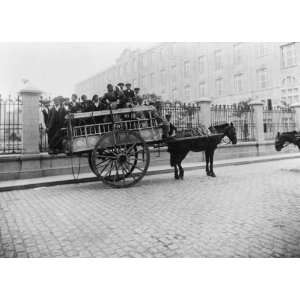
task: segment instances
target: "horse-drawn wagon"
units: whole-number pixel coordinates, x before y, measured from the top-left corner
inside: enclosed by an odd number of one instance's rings
[[[93,173],[104,183],[113,187],[128,187],[134,185],[143,178],[148,169],[150,161],[150,152],[149,147],[156,147],[170,144],[174,145],[185,140],[191,140],[200,139],[204,141],[221,138],[224,134],[220,133],[202,136],[180,137],[170,137],[164,138],[162,126],[162,120],[158,115],[156,109],[152,106],[137,106],[132,108],[126,108],[82,113],[68,114],[67,118],[67,125],[64,136],[64,152],[68,155],[80,155],[87,152],[90,168]]]

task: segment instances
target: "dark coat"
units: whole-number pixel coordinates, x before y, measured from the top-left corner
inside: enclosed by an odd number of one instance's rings
[[[56,148],[61,149],[61,145],[62,139],[61,129],[65,126],[65,117],[67,113],[66,109],[64,107],[60,107],[57,111],[55,107],[50,108],[47,130],[48,128],[48,137],[49,147],[50,149],[54,149]]]

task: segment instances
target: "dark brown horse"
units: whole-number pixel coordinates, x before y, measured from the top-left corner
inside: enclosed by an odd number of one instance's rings
[[[227,136],[233,144],[237,144],[236,132],[233,124],[224,123],[220,125],[212,126],[208,129],[213,133],[217,133],[222,135],[214,136],[207,136],[206,138],[190,139],[185,140],[177,141],[176,140],[168,142],[168,151],[170,154],[170,163],[173,168],[174,166],[174,173],[175,179],[183,179],[184,175],[184,170],[181,164],[184,159],[189,152],[190,151],[196,152],[200,152],[205,151],[206,165],[206,170],[207,176],[216,177],[214,172],[213,167],[214,152],[218,145],[225,136]]]
[[[294,131],[290,131],[292,132],[284,132],[282,133],[278,132],[275,141],[275,148],[277,151],[281,151],[284,147],[290,144],[294,144],[294,145],[298,146],[298,147],[300,151],[300,132]]]

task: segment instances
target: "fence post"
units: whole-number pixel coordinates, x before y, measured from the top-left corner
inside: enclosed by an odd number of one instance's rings
[[[207,128],[211,126],[211,102],[210,98],[201,98],[197,101],[197,105],[200,106],[200,121],[203,125],[207,127]]]
[[[300,103],[296,103],[290,106],[293,108],[294,108],[295,112],[295,123],[296,127],[295,125],[296,128],[294,128],[298,131],[300,131]]]
[[[18,92],[22,98],[23,108],[23,153],[28,154],[39,153],[39,98],[42,92],[38,89],[30,85],[26,85]]]
[[[263,103],[260,101],[254,101],[249,103],[253,110],[253,121],[255,125],[255,137],[257,142],[259,143],[264,141],[264,135],[263,116]]]

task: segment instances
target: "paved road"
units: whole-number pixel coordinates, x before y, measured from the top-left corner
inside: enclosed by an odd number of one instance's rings
[[[203,170],[186,172],[185,181],[174,181],[170,174],[151,176],[146,177],[138,186],[128,189],[119,190],[107,188],[99,183],[89,183],[0,193],[0,257],[160,257],[300,257],[300,159],[228,167],[216,168],[217,178],[206,178]]]

